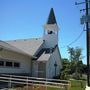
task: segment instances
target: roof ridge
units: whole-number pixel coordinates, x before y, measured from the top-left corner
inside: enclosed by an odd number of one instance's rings
[[[38,40],[43,38],[27,38],[25,39],[19,39],[11,40],[7,40],[4,42],[14,41],[18,41],[23,40],[21,41],[28,40]]]

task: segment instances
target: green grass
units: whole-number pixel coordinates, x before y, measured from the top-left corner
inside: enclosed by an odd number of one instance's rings
[[[81,81],[81,80],[71,80],[71,87],[70,90],[85,90],[86,82],[85,81]],[[48,87],[47,90],[65,90],[65,89],[60,89],[60,88],[53,88],[53,87]],[[67,89],[66,90],[67,90]]]
[[[69,90],[85,90],[86,82],[84,81],[76,80],[72,80],[71,83],[71,89]]]
[[[70,90],[85,90],[86,82],[85,81],[77,80],[71,80],[71,86]],[[67,90],[69,89],[61,88],[57,88],[51,87],[47,87],[47,90]],[[34,90],[39,90],[38,87],[40,86],[34,86]],[[18,90],[16,89],[10,89],[13,90]],[[46,88],[46,87],[45,86],[45,88]]]
[[[86,82],[85,81],[81,81],[81,80],[71,80],[71,87],[70,90],[85,90]],[[48,87],[47,90],[65,90],[65,89],[60,89],[60,88],[52,88],[52,87]],[[67,89],[66,90],[67,90]]]

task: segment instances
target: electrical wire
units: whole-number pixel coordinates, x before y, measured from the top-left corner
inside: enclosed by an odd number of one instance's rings
[[[85,30],[85,23],[83,29],[77,38],[73,41],[67,45],[66,45],[59,48],[65,48],[70,46],[79,40],[83,34]]]

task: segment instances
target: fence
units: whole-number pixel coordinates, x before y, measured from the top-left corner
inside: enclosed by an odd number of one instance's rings
[[[1,85],[0,83],[1,87],[0,88],[7,88],[7,90],[52,90],[53,87],[53,90],[69,90],[70,86],[70,82],[65,80],[51,79],[40,78],[32,77],[24,76],[10,75],[0,74],[0,81]]]

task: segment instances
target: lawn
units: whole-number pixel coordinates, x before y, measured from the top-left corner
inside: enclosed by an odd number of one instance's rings
[[[69,90],[85,90],[86,82],[85,81],[75,80],[71,80],[71,89]]]
[[[71,80],[71,86],[70,90],[85,90],[86,82],[85,81],[77,80]],[[66,89],[62,89],[58,88],[60,89],[56,88],[49,88],[46,90],[64,90]],[[67,88],[66,90],[68,90]]]

